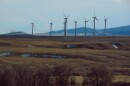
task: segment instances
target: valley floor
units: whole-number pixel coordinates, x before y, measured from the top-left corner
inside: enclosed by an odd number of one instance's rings
[[[74,73],[78,75],[85,73],[85,68],[88,68],[98,66],[105,66],[111,71],[113,71],[115,79],[112,82],[125,81],[126,75],[128,75],[127,80],[129,83],[130,81],[130,76],[129,78],[130,70],[130,37],[98,37],[94,38],[88,37],[76,37],[78,38],[72,37],[65,38],[63,37],[45,37],[41,38],[37,37],[31,38],[25,38],[27,37],[21,38],[16,37],[10,38],[4,38],[0,37],[0,64],[15,64],[38,65],[47,65],[51,66],[60,65],[66,64],[75,67],[75,69]]]

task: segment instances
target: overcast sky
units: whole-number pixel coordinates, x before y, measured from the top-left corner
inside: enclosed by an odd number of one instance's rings
[[[108,22],[108,26],[109,28],[114,27],[129,25],[130,25],[130,0],[0,0],[0,33],[10,32],[12,30],[10,29],[17,31],[22,31],[26,32],[31,33],[31,22],[35,21],[35,33],[41,33],[48,32],[49,30],[49,23],[52,22],[54,23],[53,29],[56,30],[58,30],[63,29],[63,25],[64,19],[63,13],[70,16],[68,20],[68,29],[74,27],[74,21],[78,19],[78,27],[84,27],[84,16],[88,21],[89,19],[88,27],[94,28],[93,27],[93,22],[92,24],[93,19],[92,18],[94,15],[94,8],[95,10],[95,14],[99,20],[100,21],[96,23],[96,28],[99,29],[104,28],[104,18],[109,18]]]

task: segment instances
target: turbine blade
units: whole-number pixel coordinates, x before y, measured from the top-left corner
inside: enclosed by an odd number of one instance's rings
[[[75,20],[78,21],[78,18]]]
[[[85,22],[86,21],[86,17],[84,17]]]
[[[66,16],[63,12],[63,14],[66,19]]]
[[[96,17],[94,18],[98,21],[100,20]]]
[[[69,16],[67,17],[65,18],[67,18],[71,17]]]

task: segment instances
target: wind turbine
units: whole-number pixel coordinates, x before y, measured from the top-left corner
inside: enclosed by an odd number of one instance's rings
[[[50,26],[50,38],[52,35],[52,29],[53,23],[51,21]]]
[[[70,16],[63,15],[65,16],[64,21],[65,19],[64,24],[64,35],[66,38],[67,34],[65,33],[67,33],[66,29],[67,31],[67,21],[69,17]]]
[[[95,37],[96,33],[96,21],[100,21],[98,19],[95,15],[95,7],[94,9],[94,13],[93,22],[94,26],[93,29],[94,27],[93,32],[93,37]]]
[[[86,35],[87,30],[87,26],[86,28],[87,25],[87,22],[90,22],[86,20],[86,17],[84,22],[85,24],[85,37],[87,34]]]
[[[33,33],[34,29],[34,23],[30,23],[32,24],[32,37],[34,33],[34,31]]]
[[[94,21],[93,19],[94,28],[93,33],[93,37],[95,37],[96,30],[95,26],[96,28],[96,21],[99,21],[96,16],[93,17]]]
[[[104,21],[105,21],[105,25],[104,36],[106,36],[106,32],[107,24],[108,19],[105,18]]]
[[[32,37],[34,34],[34,18],[33,16],[33,20],[31,24],[32,26]]]
[[[77,19],[75,22],[75,38],[77,35]]]

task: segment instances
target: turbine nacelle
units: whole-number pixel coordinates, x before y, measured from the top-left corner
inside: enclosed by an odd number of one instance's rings
[[[93,19],[99,21],[97,17],[95,16],[94,15]]]
[[[84,16],[84,18],[85,22],[84,20],[85,23],[89,22],[89,19],[88,22]]]
[[[69,17],[70,16],[66,16],[64,13],[64,17],[66,18],[63,19],[68,19]]]
[[[104,21],[107,21],[109,19],[104,19]]]
[[[87,20],[83,21],[86,23],[90,21],[85,21]]]
[[[50,24],[53,25],[52,21]]]
[[[64,16],[66,17],[63,19],[65,19],[65,23],[67,23],[67,18],[68,20],[69,16],[68,17]]]

